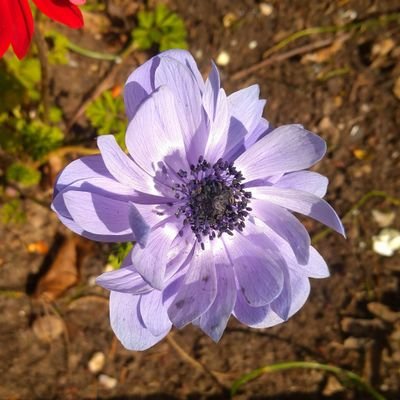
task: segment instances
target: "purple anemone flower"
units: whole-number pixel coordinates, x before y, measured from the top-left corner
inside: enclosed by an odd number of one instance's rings
[[[310,292],[309,278],[324,278],[330,274],[322,256],[310,244],[309,234],[292,212],[301,213],[317,220],[344,235],[344,229],[338,215],[324,199],[328,180],[319,174],[305,170],[320,160],[326,151],[325,141],[298,125],[287,125],[272,129],[262,115],[266,101],[259,99],[259,87],[254,85],[227,96],[221,87],[219,73],[214,63],[206,82],[202,77],[192,56],[187,51],[171,50],[152,58],[132,73],[125,86],[125,101],[129,124],[126,135],[127,155],[117,144],[112,135],[101,136],[96,140],[101,154],[78,159],[67,166],[58,177],[52,207],[62,222],[73,231],[90,239],[106,242],[137,242],[120,269],[102,274],[97,280],[98,284],[110,290],[110,316],[112,329],[127,349],[144,350],[154,345],[167,335],[173,325],[179,329],[190,323],[195,324],[215,341],[220,339],[232,313],[243,324],[256,328],[267,328],[287,320],[303,306]]]

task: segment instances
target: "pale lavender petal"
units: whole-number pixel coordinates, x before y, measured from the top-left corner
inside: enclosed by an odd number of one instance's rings
[[[105,164],[108,170],[115,179],[134,190],[158,196],[163,196],[157,188],[156,190],[155,179],[133,162],[122,150],[117,143],[113,135],[102,135],[98,137],[97,142],[99,148]]]
[[[130,154],[135,162],[150,175],[153,176],[160,171],[160,162],[164,162],[177,171],[181,168],[187,169],[186,154],[182,138],[182,132],[180,126],[179,117],[175,106],[175,102],[173,94],[169,88],[163,86],[151,95],[140,107],[128,127],[126,138],[126,144]]]
[[[89,180],[93,178],[106,178],[114,179],[108,171],[101,156],[99,155],[94,155],[92,156],[87,156],[73,161],[61,171],[57,178],[53,195],[54,197],[62,190],[78,181],[82,181]]]
[[[260,248],[255,246],[252,242],[258,239],[256,235],[247,238],[238,232],[232,237],[224,237],[223,240],[225,244],[230,258],[233,264],[238,284],[238,289],[250,305],[254,307],[261,306],[271,303],[281,292],[283,284],[283,279],[282,264],[276,249],[272,247],[272,243],[262,251]]]
[[[197,162],[198,156],[203,154],[205,143],[207,139],[206,131],[204,125],[201,92],[196,81],[188,68],[181,63],[166,56],[161,58],[160,63],[160,67],[156,70],[155,79],[155,83],[156,87],[166,84],[173,95],[176,110],[179,110],[179,121],[181,128],[179,140],[183,140],[189,164]],[[163,106],[162,111],[167,114],[170,109]],[[190,158],[195,156],[195,160]]]
[[[317,196],[321,198],[325,196],[327,189],[328,179],[318,173],[310,171],[297,171],[299,172],[294,172],[283,175],[275,184],[276,187],[298,190],[308,192]]]
[[[138,109],[145,99],[155,90],[154,79],[155,71],[159,65],[160,61],[160,57],[153,57],[134,71],[129,77],[126,83],[124,91],[124,99],[126,111],[129,121],[133,118]]]
[[[308,233],[304,226],[290,212],[283,208],[267,201],[263,200],[252,199],[251,203],[252,215],[256,216],[263,221],[280,236],[286,240],[291,247],[298,261],[303,264],[307,263],[309,258],[310,238]]]
[[[223,247],[218,249],[216,244],[214,244],[214,252],[217,283],[217,295],[211,307],[199,317],[198,326],[217,343],[220,339],[225,329],[233,309],[236,299],[236,291],[235,274]]]
[[[203,106],[207,114],[210,121],[214,121],[216,114],[217,102],[220,89],[220,79],[218,70],[214,62],[212,62],[212,66],[211,71],[205,85],[205,89],[202,100]]]
[[[166,331],[170,329],[171,325],[167,312],[166,308],[163,303],[163,296],[161,291],[153,290],[148,293],[141,296],[140,303],[140,311],[144,324],[154,336],[158,336],[163,334]]]
[[[189,267],[185,275],[181,286],[180,286],[176,296],[168,309],[168,314],[170,319],[176,327],[181,328],[199,317],[210,308],[216,297],[217,291],[217,286],[215,264],[211,247],[206,244],[205,251],[198,245],[195,251]]]
[[[239,121],[244,127],[247,133],[252,132],[256,127],[261,119],[263,110],[267,101],[259,99],[260,90],[258,85],[252,85],[252,86],[245,88],[231,94],[228,98],[228,102],[232,111],[232,116]]]
[[[152,287],[160,290],[164,287],[166,268],[168,260],[168,254],[172,243],[178,233],[178,231],[173,219],[172,222],[168,219],[160,226],[151,231],[148,237],[146,246],[143,249],[137,246],[133,249],[132,256],[132,262],[138,272]]]
[[[65,205],[73,220],[85,231],[99,235],[113,235],[117,236],[131,234],[133,239],[133,234],[129,222],[129,203],[102,196],[97,193],[74,190],[63,191],[63,198]]]
[[[142,317],[140,313],[139,305],[140,295],[134,295],[127,293],[123,293],[112,291],[110,294],[110,320],[112,328],[114,332],[125,348],[130,350],[141,351],[150,348],[164,338],[168,333],[171,327],[170,326],[163,332],[159,335],[155,336],[144,325]]]
[[[270,304],[271,310],[277,314],[281,318],[287,321],[292,302],[292,288],[290,284],[290,279],[289,268],[283,269],[284,279],[283,287],[281,292],[279,296]],[[309,280],[306,277],[304,278]]]
[[[247,149],[251,147],[256,142],[261,139],[273,130],[273,128],[267,120],[261,117],[256,127],[251,131],[249,133],[245,138],[245,148]]]
[[[344,228],[340,219],[332,207],[324,200],[310,193],[297,190],[277,188],[278,187],[258,187],[252,189],[253,196],[255,198],[268,201],[286,208],[292,211],[301,213],[315,219],[333,229],[344,236],[345,236]]]
[[[214,164],[217,160],[221,158],[224,153],[225,147],[226,147],[228,130],[230,118],[230,114],[226,97],[225,91],[221,88],[219,92],[216,105],[216,112],[217,118],[210,121],[209,135],[205,150],[204,157],[209,163]]]
[[[108,272],[102,274],[96,278],[96,283],[106,289],[119,292],[135,294],[142,294],[153,290],[143,279],[137,272],[132,265],[126,267],[122,267],[116,270]]]
[[[138,244],[142,248],[144,248],[147,242],[150,230],[150,226],[138,209],[131,201],[129,204],[129,222],[133,233],[134,239]]]
[[[200,72],[198,68],[195,60],[192,55],[188,51],[180,49],[170,49],[172,50],[167,50],[159,54],[158,57],[166,57],[170,59],[174,59],[182,64],[189,70],[197,84],[199,92],[204,92],[204,81]],[[167,84],[167,82],[162,84]],[[161,67],[162,69],[162,64]]]
[[[311,278],[325,278],[330,275],[328,267],[326,263],[322,257],[314,247],[310,246],[310,254],[308,262],[305,264],[299,264],[297,261],[292,249],[289,245],[287,241],[273,231],[270,227],[260,220],[254,219],[257,226],[252,224],[248,225],[263,233],[265,237],[269,237],[276,245],[280,249],[281,253],[285,260],[288,267],[299,273]]]
[[[260,307],[251,307],[245,300],[239,290],[237,296],[236,302],[234,310],[234,315],[239,321],[248,326],[254,328],[266,328],[271,327],[284,322],[279,316],[272,311],[269,305]]]
[[[312,133],[307,131],[298,125],[286,125],[275,129],[257,142],[237,158],[234,165],[242,172],[247,182],[273,175],[305,169],[310,167],[322,158],[326,150],[326,145],[323,139]]]
[[[290,309],[288,314],[288,318],[289,318],[302,308],[309,296],[310,292],[310,284],[309,279],[301,274],[296,272],[297,271],[290,270],[289,279],[290,277],[291,295],[291,304]]]

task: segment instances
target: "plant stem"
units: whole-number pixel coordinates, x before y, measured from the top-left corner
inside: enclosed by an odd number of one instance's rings
[[[345,386],[349,386],[349,384],[353,384],[359,389],[369,394],[374,400],[384,400],[386,399],[358,375],[350,371],[334,366],[313,362],[293,361],[295,362],[286,362],[278,363],[260,368],[252,371],[249,373],[241,377],[232,384],[231,389],[231,396],[234,396],[239,388],[246,383],[264,374],[294,369],[313,369],[320,370],[334,374]]]
[[[50,102],[49,83],[49,77],[48,54],[48,50],[46,42],[43,35],[40,30],[39,25],[39,16],[37,16],[37,22],[35,25],[35,32],[34,36],[36,45],[38,52],[38,58],[40,63],[41,73],[41,93],[43,108],[43,114],[42,118],[43,122],[48,123],[49,119]]]
[[[66,47],[70,50],[76,53],[87,57],[90,58],[101,60],[109,61],[113,61],[117,63],[117,64],[121,62],[121,56],[112,54],[102,53],[83,48],[68,40]]]

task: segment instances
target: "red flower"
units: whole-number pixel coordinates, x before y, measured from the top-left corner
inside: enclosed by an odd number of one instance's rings
[[[34,27],[33,19],[29,4],[29,0],[0,0],[0,56],[1,58],[10,45],[11,45],[18,58],[22,59],[26,54],[32,38]],[[37,7],[46,15],[52,19],[75,29],[83,27],[83,19],[82,14],[76,4],[83,4],[86,0],[33,0]]]

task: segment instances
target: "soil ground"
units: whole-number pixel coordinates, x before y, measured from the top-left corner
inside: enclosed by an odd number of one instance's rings
[[[189,46],[204,73],[208,71],[210,58],[217,59],[222,50],[230,55],[230,64],[220,67],[223,85],[228,93],[255,83],[259,83],[262,97],[268,100],[265,115],[273,124],[298,123],[319,134],[328,142],[328,155],[315,169],[331,179],[327,199],[342,217],[368,192],[377,191],[400,197],[400,126],[399,91],[394,87],[400,75],[400,27],[398,22],[347,32],[308,36],[293,42],[275,54],[281,54],[327,38],[340,39],[317,53],[310,51],[277,61],[248,74],[246,69],[262,61],[264,52],[287,35],[308,27],[345,24],[353,20],[366,21],[398,10],[399,2],[386,0],[269,1],[271,14],[258,0],[177,1],[168,2],[184,19],[189,33]],[[0,399],[223,399],[228,397],[209,376],[184,360],[165,340],[144,353],[126,351],[116,340],[109,326],[107,292],[93,284],[94,280],[105,268],[110,246],[79,242],[71,257],[78,257],[80,269],[78,282],[54,302],[47,303],[32,296],[35,285],[52,262],[60,246],[60,235],[66,234],[51,211],[27,199],[25,203],[29,218],[24,226],[0,226]],[[382,230],[382,222],[373,217],[373,212],[395,213],[390,227],[400,229],[400,209],[385,195],[372,197],[345,218],[347,240],[329,232],[315,244],[327,261],[332,275],[329,279],[313,280],[310,299],[302,309],[285,324],[265,330],[248,329],[232,319],[220,343],[216,344],[194,327],[173,332],[173,337],[185,351],[212,371],[227,386],[244,373],[274,362],[312,360],[352,370],[369,382],[388,399],[400,399],[400,261],[398,256],[384,257],[372,251],[372,239]],[[297,370],[263,376],[244,386],[237,399],[369,399],[366,393],[347,388],[325,373],[309,370]],[[68,119],[110,64],[71,54],[70,65],[51,67],[52,97],[63,109]],[[132,16],[121,18],[124,1],[113,0],[104,16],[110,23],[109,31],[100,37],[91,23],[83,32],[64,31],[71,39],[87,47],[111,52],[119,49],[121,33],[132,27]],[[94,135],[82,117],[73,126],[68,138],[70,142],[90,143]],[[120,85],[135,66],[151,56],[151,52],[136,54],[122,67],[113,83]],[[61,322],[60,334],[45,340],[39,324],[47,314]],[[89,371],[88,362],[97,351],[105,354],[105,365],[97,375]],[[51,249],[46,255],[28,252],[26,245],[43,240]],[[46,184],[37,196],[48,202],[52,193]],[[312,234],[320,232],[321,226],[307,220],[306,224]],[[116,385],[108,388],[100,374],[116,379]],[[244,70],[239,80],[235,73]],[[51,325],[50,333],[58,328]]]

